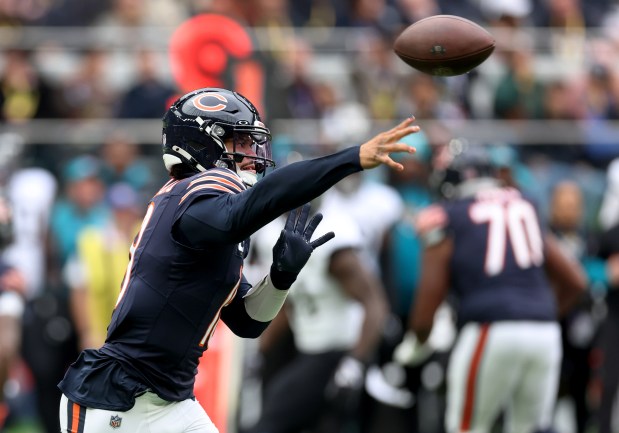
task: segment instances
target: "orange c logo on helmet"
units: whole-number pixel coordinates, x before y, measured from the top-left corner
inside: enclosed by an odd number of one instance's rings
[[[226,108],[228,100],[223,95],[216,93],[206,93],[199,95],[195,96],[192,101],[194,106],[199,109],[205,111],[213,112],[214,111],[220,111]],[[209,97],[214,97],[225,104],[220,103],[213,105],[208,105],[202,101]]]

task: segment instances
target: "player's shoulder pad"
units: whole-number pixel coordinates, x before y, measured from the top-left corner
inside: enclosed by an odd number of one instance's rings
[[[421,210],[417,215],[415,219],[415,229],[418,235],[426,246],[430,246],[438,243],[444,239],[446,235],[446,229],[449,222],[448,214],[443,206],[437,204],[433,204]]]
[[[235,194],[244,191],[246,188],[238,174],[226,168],[214,168],[190,178],[186,186],[185,192],[181,199],[180,204],[189,198],[200,195],[216,193],[218,194],[225,193]]]

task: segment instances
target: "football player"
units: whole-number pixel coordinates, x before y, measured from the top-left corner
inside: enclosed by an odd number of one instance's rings
[[[412,147],[399,142],[400,138],[419,130],[412,118],[362,144],[322,158],[290,164],[258,180],[273,163],[271,159],[270,134],[252,103],[238,93],[224,89],[206,88],[188,93],[174,102],[163,118],[163,160],[171,178],[150,201],[140,229],[130,250],[130,257],[104,345],[98,349],[85,349],[68,370],[59,387],[63,393],[59,413],[62,432],[83,433],[108,432],[110,427],[129,432],[217,432],[216,428],[194,397],[193,388],[198,363],[220,318],[238,336],[252,338],[259,336],[279,311],[290,288],[314,249],[334,236],[331,232],[311,242],[311,237],[321,218],[317,213],[308,223],[309,207],[291,213],[273,249],[273,262],[267,275],[252,287],[243,276],[243,260],[248,251],[250,235],[280,215],[311,201],[347,175],[384,164],[395,169],[403,167],[388,156],[392,152],[415,152]]]
[[[450,290],[454,296],[459,334],[450,358],[447,377],[447,403],[445,424],[447,433],[474,431],[481,433],[489,433],[501,413],[505,414],[506,431],[513,433],[530,433],[550,430],[557,391],[561,359],[561,334],[557,317],[573,305],[586,288],[586,280],[579,264],[563,255],[556,242],[541,225],[534,203],[518,190],[499,181],[485,152],[475,147],[465,148],[459,140],[453,140],[449,147],[453,159],[443,176],[442,190],[451,199],[423,210],[417,221],[416,227],[424,241],[420,282],[410,317],[410,331],[396,351],[395,358],[404,364],[413,364],[425,358],[431,349],[427,343],[436,310]]]
[[[343,212],[340,206],[334,206],[328,196],[336,194],[334,187],[312,203],[324,217],[316,235],[324,234],[326,228],[335,230],[337,237],[310,257],[304,271],[292,286],[285,307],[261,338],[260,349],[267,354],[280,340],[285,330],[291,329],[297,355],[273,376],[266,385],[261,416],[256,425],[247,430],[252,433],[281,433],[297,431],[339,431],[352,422],[358,422],[361,397],[364,388],[366,368],[374,358],[388,312],[388,306],[385,291],[361,252],[369,239],[364,236],[360,226],[350,214]],[[275,220],[257,232],[254,237],[257,260],[270,255],[267,249],[278,236],[283,221]]]

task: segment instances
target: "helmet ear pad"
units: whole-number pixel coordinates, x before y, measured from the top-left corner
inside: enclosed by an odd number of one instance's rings
[[[169,122],[168,126],[164,126],[163,135],[165,141],[164,146],[164,154],[170,154],[180,159],[177,163],[182,163],[188,165],[197,172],[212,168],[221,157],[225,149],[222,142],[221,144],[208,134],[199,126],[186,125],[178,126]],[[171,113],[167,115],[175,115]]]

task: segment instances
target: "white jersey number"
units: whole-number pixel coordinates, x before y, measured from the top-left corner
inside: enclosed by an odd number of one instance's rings
[[[525,269],[534,265],[539,267],[543,262],[543,241],[535,210],[529,202],[521,199],[515,199],[507,202],[487,201],[480,201],[473,204],[468,211],[473,222],[479,224],[488,224],[488,236],[485,260],[485,272],[491,276],[497,275],[503,271],[505,262],[506,249],[508,241],[513,252],[516,263],[520,268]]]

